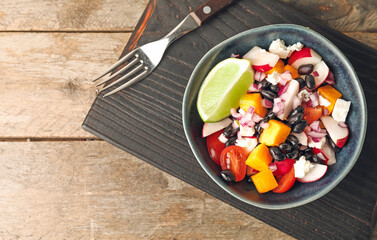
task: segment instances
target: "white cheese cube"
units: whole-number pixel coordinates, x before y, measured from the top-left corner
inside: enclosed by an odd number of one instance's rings
[[[342,99],[338,98],[336,102],[332,113],[332,116],[336,121],[341,122],[345,122],[348,114],[351,103],[350,101],[346,101]]]
[[[266,79],[269,82],[274,85],[278,84],[281,79],[281,74],[275,71],[273,73],[269,74],[268,75]]]

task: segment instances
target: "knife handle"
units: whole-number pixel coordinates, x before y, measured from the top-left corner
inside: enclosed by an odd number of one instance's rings
[[[233,2],[237,0],[210,0],[204,3],[200,6],[193,12],[196,16],[197,18],[196,20],[199,24],[200,25],[209,18],[213,15]]]

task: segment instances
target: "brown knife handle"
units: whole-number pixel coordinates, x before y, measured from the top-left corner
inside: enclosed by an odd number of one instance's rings
[[[210,17],[236,0],[209,0],[196,9],[193,13],[195,13],[195,14],[198,19],[195,19],[198,21],[199,19],[199,25],[209,18]]]

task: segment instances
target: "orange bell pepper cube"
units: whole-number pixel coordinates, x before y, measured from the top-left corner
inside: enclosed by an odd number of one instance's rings
[[[319,94],[330,102],[330,105],[324,108],[327,108],[329,112],[328,114],[329,116],[332,112],[334,107],[337,100],[337,99],[342,97],[342,93],[341,93],[333,87],[330,85],[325,85],[325,86],[318,88],[318,90]]]
[[[251,176],[251,178],[256,188],[259,193],[264,193],[272,190],[279,186],[273,174],[270,169],[266,169],[256,174]]]
[[[277,146],[285,141],[292,129],[283,123],[283,122],[276,120],[273,119],[268,122],[269,126],[268,128],[263,130],[262,133],[259,138],[260,142],[265,144],[268,146]]]
[[[260,93],[247,93],[249,94],[244,94],[240,99],[240,108],[246,111],[248,110],[250,106],[253,106],[255,108],[254,111],[256,113],[260,116],[263,117],[267,114],[268,110],[267,108],[263,107],[262,102],[262,98]]]
[[[269,148],[264,144],[259,144],[249,155],[246,161],[246,165],[258,171],[263,171],[261,170],[267,169],[273,158],[270,153],[269,150]]]
[[[282,71],[286,72],[284,71],[288,71],[290,72],[293,79],[296,79],[300,77],[300,76],[297,70],[290,65],[288,64],[284,66],[284,70]]]
[[[284,63],[280,58],[278,61],[272,69],[264,73],[268,74],[272,74],[274,72],[283,73],[284,71]]]

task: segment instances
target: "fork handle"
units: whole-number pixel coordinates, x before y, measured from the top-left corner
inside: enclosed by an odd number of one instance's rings
[[[204,3],[196,9],[194,12],[200,22],[198,22],[199,24],[200,25],[209,18],[215,14],[219,11],[227,6],[237,0],[210,0]]]

